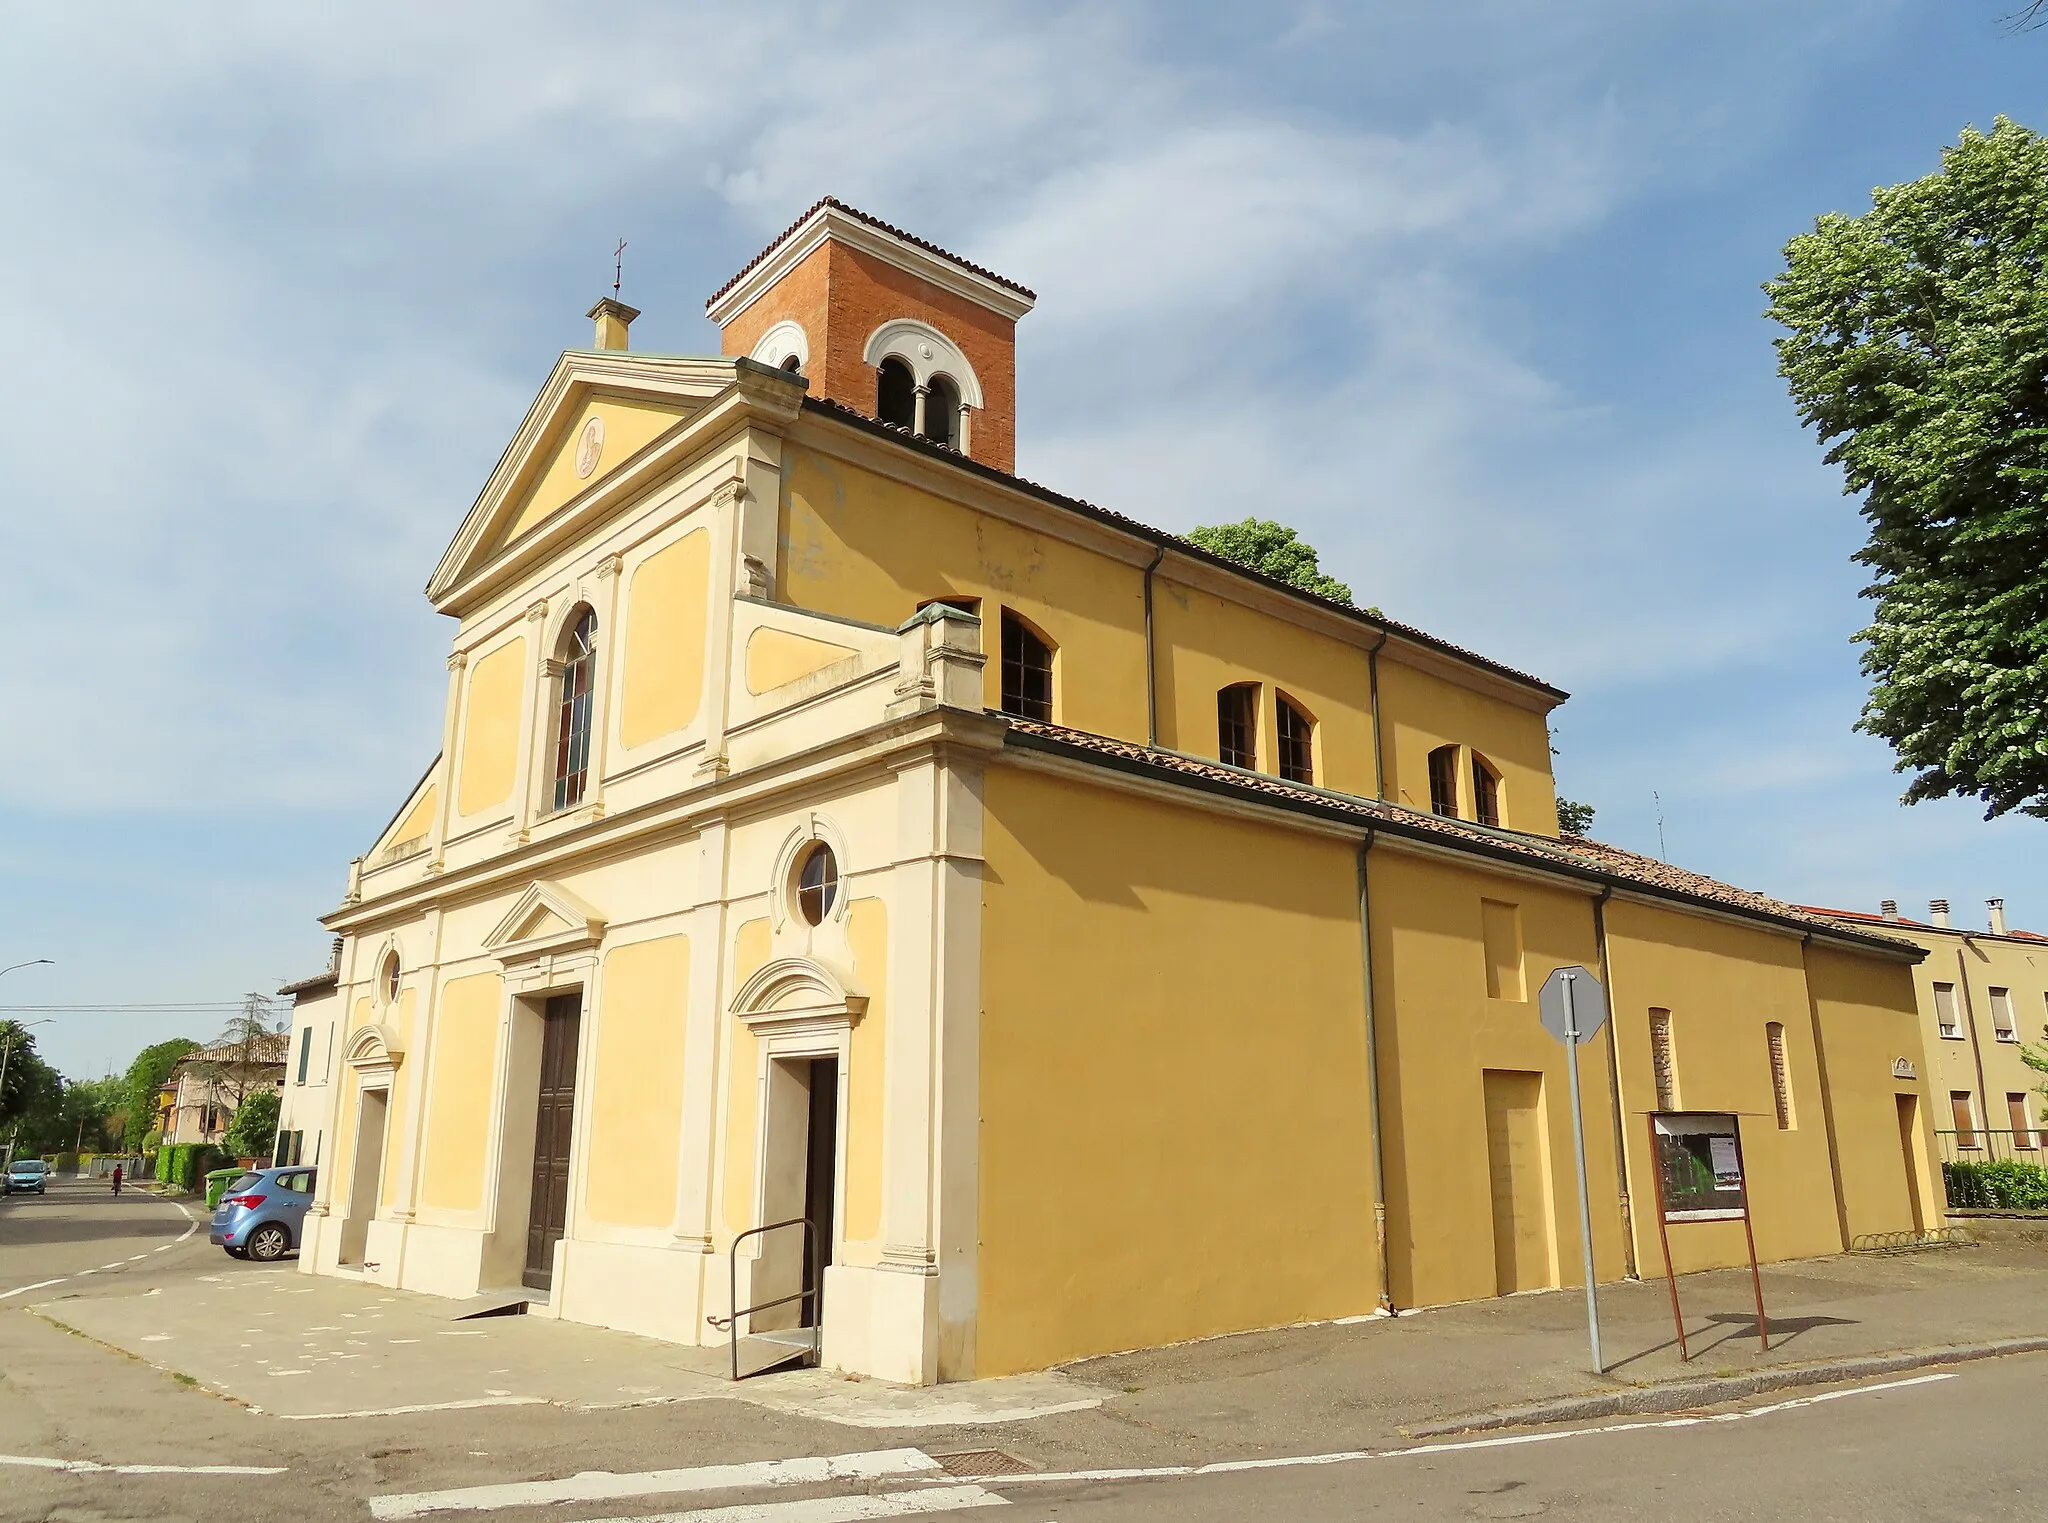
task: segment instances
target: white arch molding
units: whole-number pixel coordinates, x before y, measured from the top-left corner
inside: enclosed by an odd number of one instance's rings
[[[869,336],[863,351],[864,362],[876,368],[888,357],[901,358],[911,369],[917,386],[924,389],[936,375],[947,375],[958,385],[964,406],[978,410],[984,406],[983,396],[976,373],[960,348],[934,327],[915,319],[899,318],[884,323]]]
[[[801,325],[792,319],[784,319],[771,326],[756,343],[749,357],[762,363],[779,368],[792,356],[797,360],[797,368],[800,373],[807,373],[809,354],[807,334]]]

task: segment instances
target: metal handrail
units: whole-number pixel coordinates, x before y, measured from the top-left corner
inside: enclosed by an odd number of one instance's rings
[[[738,1321],[756,1312],[795,1302],[815,1301],[822,1293],[822,1266],[816,1224],[802,1216],[747,1229],[735,1237],[729,1251],[729,1305],[737,1303],[737,1258],[740,1245],[748,1239],[793,1226],[804,1227],[804,1250],[812,1269],[811,1288],[734,1310],[726,1317],[711,1316],[706,1319],[712,1329],[729,1331],[732,1381],[740,1380],[738,1350]],[[814,1315],[812,1357],[821,1352],[822,1334],[821,1317]]]

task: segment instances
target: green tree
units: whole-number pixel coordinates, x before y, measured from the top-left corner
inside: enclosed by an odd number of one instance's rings
[[[1198,547],[1298,588],[1347,605],[1353,603],[1350,587],[1320,571],[1317,550],[1298,538],[1295,530],[1278,523],[1249,517],[1238,523],[1196,527],[1186,537]]]
[[[158,1094],[181,1058],[200,1047],[198,1043],[187,1038],[178,1038],[155,1044],[142,1050],[131,1062],[123,1078],[125,1107],[135,1126],[145,1130],[153,1127],[157,1109]]]
[[[1556,803],[1560,829],[1563,834],[1576,837],[1584,837],[1589,835],[1596,812],[1595,806],[1569,800],[1559,796]]]
[[[280,1113],[280,1097],[274,1088],[259,1088],[251,1091],[238,1107],[222,1139],[221,1148],[233,1158],[253,1157],[265,1160],[273,1155]]]
[[[1856,218],[1832,213],[1786,247],[1786,270],[1766,286],[1770,315],[1790,330],[1777,340],[1780,368],[1803,420],[1815,428],[1852,494],[1861,494],[1870,537],[1855,559],[1871,569],[1875,618],[1858,635],[1871,690],[1857,727],[1892,744],[1899,772],[1914,772],[1905,803],[1957,794],[1985,801],[1988,819],[2012,811],[2048,818],[2048,369],[2048,140],[2002,117],[1988,134],[1967,129],[1934,175],[1874,192],[1872,209]]]

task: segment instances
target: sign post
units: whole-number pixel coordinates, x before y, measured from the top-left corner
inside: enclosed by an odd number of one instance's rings
[[[1658,1221],[1682,1363],[1689,1359],[1668,1236],[1668,1225],[1740,1219],[1744,1225],[1761,1347],[1768,1351],[1768,1330],[1746,1191],[1746,1179],[1737,1118],[1733,1113],[1697,1112],[1652,1112],[1649,1117],[1653,1170],[1657,1191]]]
[[[1589,1344],[1593,1371],[1604,1375],[1604,1361],[1601,1347],[1584,1132],[1578,1048],[1595,1036],[1608,1014],[1604,989],[1591,972],[1581,966],[1555,969],[1539,992],[1539,1013],[1543,1026],[1566,1047]]]

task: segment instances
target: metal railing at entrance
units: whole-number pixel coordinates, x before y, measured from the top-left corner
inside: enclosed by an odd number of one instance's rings
[[[2048,1168],[2048,1128],[1990,1131],[1986,1129],[1935,1131],[1939,1149],[1942,1163],[2020,1161]]]
[[[816,1314],[823,1281],[820,1247],[816,1227],[806,1216],[761,1225],[736,1235],[729,1252],[729,1305],[736,1307],[728,1317],[709,1316],[706,1321],[713,1329],[729,1332],[732,1381],[741,1379],[739,1359],[739,1322],[758,1312],[798,1302],[810,1313],[810,1347],[793,1349],[791,1353],[747,1373],[761,1374],[798,1358],[808,1358],[814,1365],[820,1356],[822,1340],[822,1317]],[[742,1242],[795,1226],[804,1230],[804,1255],[809,1268],[809,1288],[740,1308],[737,1304],[737,1259]]]

